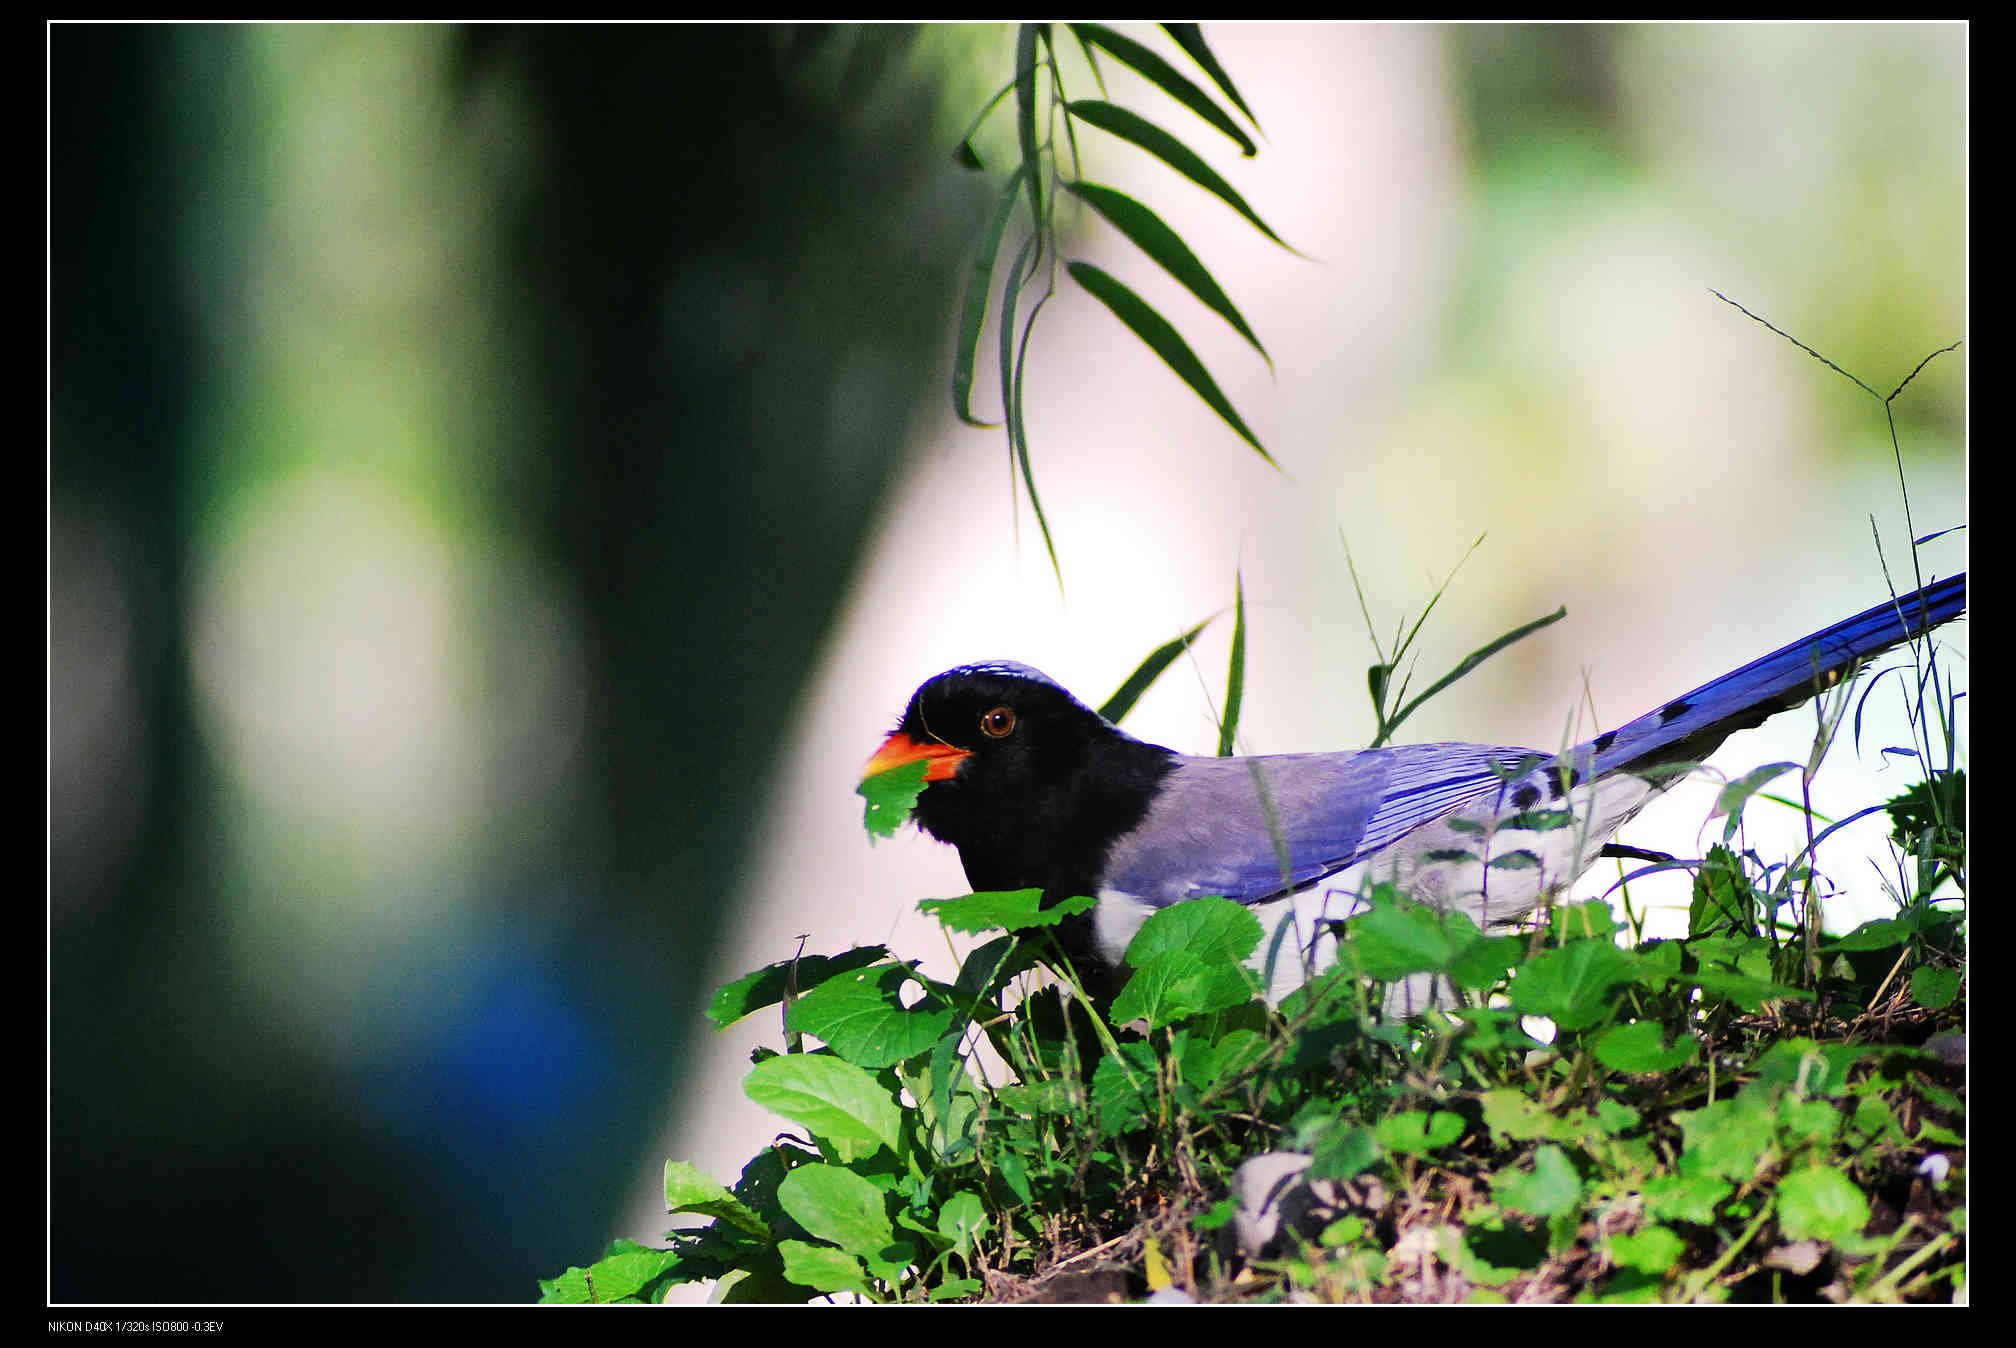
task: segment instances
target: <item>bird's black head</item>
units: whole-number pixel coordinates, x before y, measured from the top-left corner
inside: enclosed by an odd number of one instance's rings
[[[919,759],[927,762],[926,785],[913,815],[924,831],[958,849],[969,881],[977,891],[1043,887],[1053,898],[1095,892],[1107,852],[1115,839],[1139,822],[1174,757],[1170,751],[1131,738],[1038,671],[1011,661],[957,667],[933,678],[916,690],[898,726],[866,768],[864,777]]]

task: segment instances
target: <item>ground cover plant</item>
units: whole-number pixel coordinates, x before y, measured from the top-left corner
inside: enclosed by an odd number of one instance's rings
[[[674,1160],[665,1170],[667,1208],[711,1220],[657,1248],[619,1241],[597,1262],[542,1284],[550,1301],[652,1301],[674,1283],[712,1279],[723,1301],[983,1301],[1181,1298],[1204,1301],[1945,1301],[1965,1292],[1965,777],[1953,744],[1959,700],[1926,640],[1912,665],[1894,667],[1916,712],[1917,745],[1885,747],[1927,767],[1921,783],[1862,812],[1887,813],[1896,847],[1895,914],[1830,937],[1817,924],[1829,881],[1814,860],[1838,822],[1809,817],[1809,846],[1775,861],[1744,845],[1745,810],[1802,806],[1765,788],[1795,770],[1804,786],[1880,681],[1841,686],[1816,701],[1813,755],[1735,777],[1719,792],[1720,839],[1699,859],[1649,858],[1602,898],[1544,909],[1520,932],[1492,932],[1379,887],[1345,926],[1338,964],[1274,1007],[1245,963],[1267,937],[1250,911],[1222,899],[1189,900],[1152,916],[1126,952],[1130,977],[1108,1008],[1093,1007],[1051,933],[1089,898],[1041,908],[1037,891],[972,895],[925,904],[968,948],[954,981],[937,982],[883,947],[797,956],[721,988],[708,1012],[718,1026],[781,1009],[783,1042],[756,1055],[745,1091],[799,1127],[764,1148],[729,1186]],[[1645,941],[1629,882],[1670,867],[1693,873],[1686,938]],[[1470,1004],[1400,1021],[1385,1014],[1382,984],[1421,973],[1445,978]],[[864,785],[870,833],[897,827],[921,787],[922,763]],[[1196,629],[1154,654],[1104,710],[1115,716],[1196,637]],[[1236,605],[1228,715],[1237,715],[1244,647],[1243,600]],[[1382,698],[1397,660],[1382,659],[1367,683]]]
[[[666,1208],[701,1225],[668,1231],[663,1247],[618,1240],[599,1260],[541,1283],[547,1302],[653,1302],[676,1284],[706,1281],[724,1302],[1112,1301],[1950,1301],[1965,1296],[1966,789],[1958,694],[1932,634],[1873,677],[1817,696],[1807,761],[1765,764],[1723,783],[1701,856],[1646,854],[1601,897],[1544,907],[1519,929],[1487,931],[1381,886],[1343,926],[1336,965],[1275,1006],[1246,962],[1272,937],[1248,910],[1220,898],[1181,902],[1150,917],[1126,952],[1127,978],[1110,1005],[1094,1006],[1053,936],[1090,898],[1042,907],[1037,890],[969,895],[925,904],[965,951],[950,983],[883,947],[797,954],[722,987],[707,1012],[718,1027],[761,1013],[781,1016],[778,1044],[755,1054],[744,1090],[791,1124],[727,1184],[675,1159],[664,1170]],[[1235,193],[1163,129],[1107,101],[1067,97],[1053,37],[1069,37],[1095,74],[1102,57],[1123,63],[1252,153],[1230,112],[1139,44],[1096,25],[1026,25],[1000,102],[1013,103],[1017,153],[975,258],[954,361],[954,406],[969,423],[979,340],[998,284],[999,374],[1008,445],[1050,548],[1022,431],[1021,378],[1031,326],[1058,280],[1060,197],[1084,202],[1266,354],[1210,274],[1146,207],[1061,169],[1054,146],[1090,126],[1158,157],[1275,237]],[[1855,877],[1829,876],[1827,842],[1836,829],[1872,813],[1891,823],[1890,915],[1829,935],[1823,910]],[[1411,648],[1433,599],[1367,669],[1379,745],[1425,700],[1563,613],[1547,615],[1486,644],[1410,700]],[[1918,783],[1837,821],[1812,812],[1812,779],[1840,741],[1918,763]],[[1065,269],[1265,455],[1169,323],[1098,268],[1071,262]],[[1684,937],[1648,940],[1632,882],[1672,869],[1692,876]],[[863,785],[871,837],[901,827],[924,785],[921,761]],[[1443,980],[1461,1003],[1406,1020],[1387,1013],[1386,985],[1425,974]],[[1153,653],[1100,710],[1116,722],[1202,632],[1202,623]],[[1798,810],[1806,844],[1791,856],[1765,855],[1747,839],[1747,812]],[[1914,732],[1910,744],[1861,745],[1864,699],[1901,696]],[[1230,754],[1243,693],[1245,612],[1238,588],[1219,746]],[[1231,107],[1246,108],[1193,25],[1166,26]],[[1008,223],[1025,211],[1029,236],[996,276]],[[1909,378],[1886,396],[1855,380],[1890,413]],[[969,131],[959,162],[983,166]]]

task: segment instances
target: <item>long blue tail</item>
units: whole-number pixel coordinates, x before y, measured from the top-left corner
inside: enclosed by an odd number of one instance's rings
[[[1734,731],[1757,725],[1774,713],[1800,704],[1836,682],[1850,666],[1918,636],[1962,614],[1967,604],[1964,572],[1844,620],[1722,676],[1570,752],[1577,764],[1592,754],[1595,774],[1702,760]]]

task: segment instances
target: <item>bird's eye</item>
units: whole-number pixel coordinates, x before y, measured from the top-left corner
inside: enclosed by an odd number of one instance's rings
[[[1014,730],[1017,719],[1015,713],[1008,706],[1002,705],[993,708],[984,713],[980,720],[980,728],[983,734],[991,738],[999,739],[1006,736]]]

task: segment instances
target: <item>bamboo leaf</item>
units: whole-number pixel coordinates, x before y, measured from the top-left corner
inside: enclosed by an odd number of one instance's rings
[[[970,401],[979,341],[984,326],[986,305],[999,248],[1020,189],[1024,169],[1018,166],[998,199],[974,261],[962,307],[953,379],[954,411],[965,424],[985,428],[1001,424],[977,420],[971,413]]]
[[[1011,457],[1027,489],[1052,567],[1062,591],[1061,567],[1033,477],[1024,424],[1022,390],[1029,335],[1048,295],[1033,308],[1022,330],[1019,358],[1015,341],[1014,320],[1022,287],[1033,270],[1033,254],[1041,234],[1026,240],[1004,288],[1001,312],[1000,362]]]
[[[1028,191],[1036,230],[1041,233],[1045,224],[1041,185],[1040,145],[1037,136],[1036,102],[1037,44],[1044,24],[1022,24],[1018,33],[1014,83],[1017,103],[1017,131],[1021,157],[1021,168]]]
[[[1106,95],[1107,91],[1105,83],[1094,48],[1088,45],[1083,35],[1067,24],[1067,29],[1071,34],[1088,66],[1102,95]]]
[[[1072,31],[1083,43],[1101,48],[1176,99],[1240,146],[1242,153],[1250,157],[1256,153],[1255,143],[1202,89],[1150,49],[1100,24],[1071,24]]]
[[[1204,41],[1199,24],[1193,23],[1165,23],[1161,25],[1170,36],[1205,72],[1234,105],[1258,128],[1257,119],[1234,86],[1229,76],[1222,68]]]
[[[1271,366],[1271,358],[1232,302],[1191,249],[1154,211],[1128,195],[1098,184],[1077,181],[1067,184],[1067,189],[1085,201],[1147,255],[1237,330]]]
[[[972,144],[973,137],[992,110],[1015,88],[1014,82],[1010,81],[995,92],[968,126],[960,138],[952,156],[955,163],[970,170],[983,171],[985,166]]]
[[[1068,114],[1145,150],[1226,203],[1277,244],[1294,252],[1258,215],[1233,187],[1174,135],[1128,109],[1100,100],[1076,100],[1065,105]]]
[[[1099,709],[1099,716],[1118,724],[1139,699],[1176,658],[1182,654],[1213,619],[1209,617],[1185,633],[1159,647],[1144,660],[1122,685]]]
[[[1166,362],[1229,426],[1276,468],[1280,466],[1243,421],[1189,346],[1164,318],[1123,283],[1093,264],[1075,261],[1068,264],[1069,273]]]

